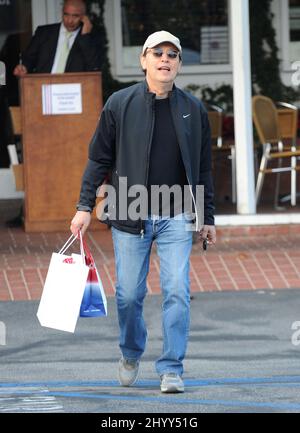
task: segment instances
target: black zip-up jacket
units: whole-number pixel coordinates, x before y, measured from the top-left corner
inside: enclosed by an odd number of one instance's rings
[[[147,82],[144,81],[114,93],[107,101],[104,107],[96,130],[89,147],[89,159],[83,176],[79,202],[77,206],[78,210],[92,211],[95,205],[97,190],[110,173],[110,183],[115,187],[117,200],[116,207],[118,208],[119,177],[126,177],[128,189],[134,185],[143,185],[147,187],[150,154],[154,125],[154,118],[155,94],[148,92]],[[204,185],[204,225],[214,225],[213,186],[211,172],[211,149],[210,128],[206,110],[201,102],[190,94],[179,89],[175,85],[169,95],[171,113],[188,181],[194,194],[196,190],[196,185]],[[126,220],[116,219],[110,221],[111,225],[120,230],[132,233],[144,233],[144,224],[142,220],[135,221],[127,218]]]

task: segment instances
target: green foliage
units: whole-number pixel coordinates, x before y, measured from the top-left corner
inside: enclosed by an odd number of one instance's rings
[[[227,112],[233,112],[233,89],[231,85],[223,84],[220,86],[218,86],[214,89],[208,86],[199,86],[194,84],[190,84],[184,89],[200,99],[204,102],[210,104],[216,104],[222,108]]]
[[[104,16],[105,0],[86,0],[88,14],[90,17],[92,22],[95,29],[99,35],[99,43],[102,56],[102,77],[103,97],[104,103],[110,95],[114,92],[122,88],[127,87],[136,82],[121,82],[113,78],[111,74],[111,67],[108,56],[108,43],[106,31],[104,21]]]
[[[276,99],[280,99],[282,92],[282,85],[279,72],[279,66],[278,49],[275,38],[275,31],[272,24],[273,15],[270,9],[271,0],[250,0],[249,4],[250,12],[251,55],[252,80],[255,87],[267,96],[272,96]]]
[[[279,51],[276,42],[276,34],[273,25],[273,15],[271,11],[271,6],[272,0],[249,0],[250,16],[251,53],[252,82],[253,86],[253,94],[259,93],[269,97],[275,100],[284,100],[288,102],[292,102],[299,98],[299,92],[292,88],[284,85],[281,80],[280,73],[280,66]]]

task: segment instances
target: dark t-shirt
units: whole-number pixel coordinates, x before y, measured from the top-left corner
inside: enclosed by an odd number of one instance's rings
[[[155,123],[150,158],[148,181],[148,190],[149,202],[148,213],[151,214],[167,215],[170,208],[170,217],[182,212],[182,207],[178,208],[176,199],[174,207],[174,194],[169,195],[170,199],[167,200],[168,194],[160,196],[159,210],[156,204],[157,200],[151,200],[151,186],[156,185],[160,187],[164,185],[171,187],[175,185],[179,185],[183,193],[183,186],[188,184],[187,182],[185,170],[174,126],[171,114],[169,99],[156,99],[155,104]],[[182,194],[180,200],[184,199]]]

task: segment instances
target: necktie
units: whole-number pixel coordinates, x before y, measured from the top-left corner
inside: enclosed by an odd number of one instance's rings
[[[70,38],[72,34],[72,33],[69,32],[65,32],[65,35],[64,40],[61,46],[59,57],[55,73],[64,73],[70,49],[69,44]]]

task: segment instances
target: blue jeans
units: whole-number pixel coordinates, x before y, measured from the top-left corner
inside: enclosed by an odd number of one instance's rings
[[[123,356],[128,359],[135,360],[140,359],[145,349],[147,336],[146,326],[143,317],[143,302],[147,291],[146,280],[149,270],[149,265],[152,242],[156,242],[158,255],[160,260],[160,282],[163,296],[162,315],[163,343],[162,354],[156,362],[156,370],[159,375],[170,372],[182,375],[183,371],[183,361],[186,351],[189,333],[190,311],[190,296],[189,261],[192,245],[192,232],[185,229],[188,222],[184,214],[182,219],[172,218],[164,219],[160,217],[150,217],[146,220],[144,239],[139,235],[135,235],[112,228],[112,233],[114,246],[117,278],[116,285],[116,295],[120,333],[120,348]]]

